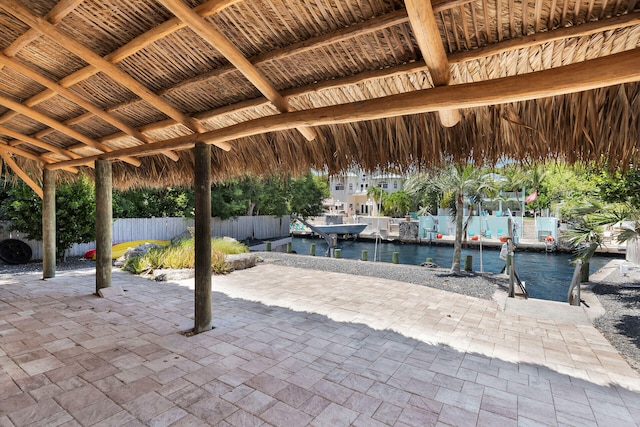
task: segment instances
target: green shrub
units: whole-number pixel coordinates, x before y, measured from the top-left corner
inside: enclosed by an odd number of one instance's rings
[[[134,274],[140,274],[150,269],[150,266],[144,256],[136,256],[128,259],[121,269],[128,271]]]
[[[217,250],[212,250],[212,257],[211,261],[212,273],[217,274],[227,274],[231,270],[231,266],[225,262],[225,253]]]
[[[168,246],[150,249],[145,255],[131,258],[127,261],[123,267],[124,270],[129,271],[135,274],[139,274],[150,269],[159,269],[164,268],[173,269],[194,268],[195,264],[195,241],[192,237],[175,242]],[[234,240],[217,238],[212,240],[212,255],[211,260],[212,272],[216,274],[225,274],[230,271],[230,267],[225,261],[225,255],[243,253],[249,252],[247,246]]]
[[[216,250],[221,252],[224,254],[237,254],[250,252],[247,246],[235,240],[220,238],[216,238],[212,240],[212,250]]]

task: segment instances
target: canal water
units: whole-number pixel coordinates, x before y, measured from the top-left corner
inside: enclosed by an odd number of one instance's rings
[[[521,252],[516,251],[515,256],[516,266],[520,279],[526,283],[527,290],[532,298],[566,302],[567,294],[575,266],[571,263],[572,255],[563,253]],[[362,250],[368,250],[368,262],[374,262],[374,253],[376,262],[383,262],[392,263],[392,252],[399,252],[399,264],[419,265],[429,258],[440,267],[447,268],[451,266],[453,254],[453,247],[448,245],[428,245],[402,244],[390,242],[380,242],[376,245],[374,241],[348,241],[340,240],[337,247],[341,249],[342,258],[360,259]],[[316,243],[316,256],[324,256],[327,248],[326,242],[322,239],[314,239],[293,237],[292,249],[299,254],[309,254],[311,244]],[[504,261],[499,258],[499,250],[483,248],[482,255],[483,272],[499,273],[504,266]],[[464,260],[467,254],[473,256],[473,270],[480,272],[480,251],[475,248],[463,249],[461,266],[464,267]],[[594,272],[615,258],[604,256],[595,256],[590,262],[590,273]]]

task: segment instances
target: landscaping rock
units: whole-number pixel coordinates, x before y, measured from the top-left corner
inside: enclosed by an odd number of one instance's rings
[[[195,277],[195,269],[158,269],[153,272],[153,280],[158,281],[164,281],[183,280],[193,278]]]
[[[235,254],[227,255],[225,259],[226,263],[230,266],[232,270],[241,270],[249,268],[254,267],[258,261],[257,255],[250,253],[244,253],[242,254]]]
[[[420,266],[430,268],[439,268],[439,267],[436,263],[430,262],[424,262],[420,264]]]

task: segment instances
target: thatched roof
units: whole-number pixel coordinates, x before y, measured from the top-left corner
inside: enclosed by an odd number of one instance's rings
[[[257,1],[215,0],[1,0],[0,15],[0,156],[11,172],[39,182],[42,167],[74,173],[83,169],[89,171],[96,158],[114,159],[114,178],[118,186],[159,185],[191,182],[193,171],[192,147],[197,140],[212,144],[212,171],[216,179],[246,172],[287,171],[296,174],[313,167],[337,172],[358,164],[367,169],[395,167],[399,170],[431,165],[444,159],[494,161],[503,156],[519,159],[544,159],[558,155],[570,160],[607,160],[619,165],[638,160],[640,127],[640,1],[631,0],[436,0],[431,4],[422,0],[263,0]]]

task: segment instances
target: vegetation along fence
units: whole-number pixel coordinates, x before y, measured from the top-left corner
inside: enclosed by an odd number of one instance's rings
[[[212,218],[212,237],[232,237],[240,241],[269,239],[289,235],[289,223],[290,219],[288,215],[282,217],[266,216],[243,216],[225,220],[218,218]],[[118,219],[114,221],[112,235],[113,243],[141,240],[170,240],[186,232],[189,227],[193,227],[193,220],[185,218],[166,217],[162,218],[144,218]],[[12,238],[24,241],[30,246],[33,252],[32,259],[42,259],[42,242],[26,239],[22,233],[8,231],[9,222],[0,221],[0,240]],[[95,242],[76,244],[67,252],[67,256],[80,256],[90,249],[95,248]]]

